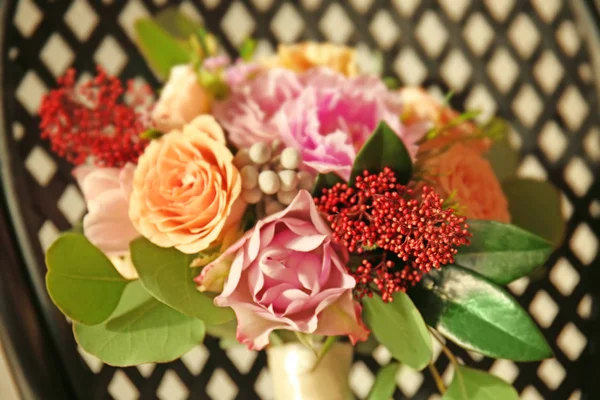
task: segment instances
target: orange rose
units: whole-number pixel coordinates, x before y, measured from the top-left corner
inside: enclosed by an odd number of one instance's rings
[[[290,45],[279,45],[278,48],[277,58],[275,62],[277,66],[300,72],[316,67],[326,67],[348,76],[354,76],[358,75],[358,68],[355,62],[355,51],[349,47],[335,45],[327,43],[322,44],[314,42],[305,42],[300,44]]]
[[[218,239],[225,227],[231,223],[229,216],[241,191],[241,180],[238,171],[232,162],[233,156],[225,144],[223,131],[212,116],[201,115],[179,130],[174,130],[149,145],[139,160],[135,173],[129,207],[129,215],[136,229],[144,236],[157,245],[163,247],[175,247],[182,252],[190,254],[199,252],[208,248]]]
[[[435,182],[434,186],[441,195],[447,197],[454,193],[454,199],[462,209],[460,211],[469,218],[492,220],[503,222],[510,222],[510,216],[508,210],[508,204],[500,185],[488,161],[472,148],[461,143],[457,143],[447,151],[436,157],[426,160],[424,168],[429,178]]]

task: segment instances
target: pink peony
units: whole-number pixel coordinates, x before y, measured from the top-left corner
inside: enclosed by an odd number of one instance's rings
[[[139,235],[128,216],[129,200],[132,189],[132,183],[135,165],[128,163],[122,169],[116,168],[101,168],[90,166],[79,166],[72,172],[82,191],[87,205],[88,211],[83,220],[84,233],[88,240],[110,257],[126,256],[129,252],[129,243]]]
[[[300,74],[279,67],[259,73],[256,77],[232,88],[231,96],[226,100],[215,105],[214,114],[229,133],[230,140],[238,147],[247,147],[257,142],[281,139],[283,143],[300,149],[306,166],[317,172],[334,172],[347,179],[356,154],[380,121],[385,121],[404,141],[413,157],[418,149],[416,143],[425,132],[419,124],[410,129],[401,124],[402,103],[398,94],[389,91],[379,78],[371,76],[349,77],[325,68],[315,68]]]
[[[345,269],[349,257],[342,247],[333,243],[330,229],[320,216],[309,193],[302,190],[288,208],[259,221],[254,228],[228,249],[214,262],[205,268],[196,281],[200,286],[212,268],[220,268],[225,260],[231,261],[231,268],[223,291],[215,300],[215,304],[222,307],[232,307],[237,317],[238,324],[237,339],[252,349],[263,349],[269,342],[269,335],[275,328],[322,335],[348,335],[352,342],[366,340],[368,333],[360,318],[361,306],[353,300],[352,291],[356,282]]]

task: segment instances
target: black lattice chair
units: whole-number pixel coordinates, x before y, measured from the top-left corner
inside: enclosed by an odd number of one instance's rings
[[[41,95],[54,85],[55,79],[71,66],[91,74],[98,62],[110,73],[159,85],[132,41],[132,23],[137,17],[154,13],[167,5],[175,5],[205,22],[231,55],[246,36],[258,38],[260,54],[271,53],[276,43],[306,39],[326,40],[357,45],[362,67],[373,70],[375,50],[380,49],[385,75],[396,75],[403,84],[422,85],[435,92],[456,91],[451,103],[457,108],[482,108],[482,120],[496,113],[512,123],[511,143],[521,151],[520,175],[550,180],[561,190],[567,228],[565,240],[548,261],[547,276],[535,280],[521,279],[509,287],[536,319],[554,349],[556,358],[539,363],[515,363],[503,360],[496,361],[455,349],[465,363],[489,370],[513,383],[524,399],[594,399],[600,396],[598,295],[600,291],[598,249],[600,202],[600,143],[598,13],[592,0],[360,0],[342,1],[324,0],[280,1],[276,0],[130,1],[102,0],[0,0],[2,11],[0,18],[0,154],[3,195],[0,199],[0,335],[24,399],[184,398],[243,399],[270,398],[270,382],[263,353],[251,353],[241,348],[224,352],[211,338],[174,363],[114,369],[77,350],[68,323],[50,302],[45,290],[43,252],[57,234],[79,220],[85,211],[82,198],[70,175],[71,166],[51,154],[47,143],[39,139],[37,110]],[[352,389],[360,399],[368,393],[375,371],[391,357],[381,346],[369,357],[357,356],[351,374]],[[429,375],[404,369],[398,374],[395,398],[436,399],[434,382]],[[438,370],[448,373],[449,361],[442,356],[437,359]]]

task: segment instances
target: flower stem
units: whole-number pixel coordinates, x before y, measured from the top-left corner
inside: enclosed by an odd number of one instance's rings
[[[314,365],[313,366],[310,372],[314,372],[317,368],[323,359],[324,357],[328,352],[332,345],[336,342],[337,338],[336,336],[328,336],[322,345]]]
[[[319,354],[315,348],[313,344],[312,340],[308,335],[295,331],[294,332],[295,334],[301,344],[302,344],[314,353],[315,357],[319,358]]]
[[[437,369],[433,363],[432,363],[428,365],[428,366],[434,380],[439,391],[441,395],[444,395],[447,389]]]
[[[432,328],[428,327],[430,331],[434,337],[440,344],[444,353],[448,358],[454,368],[454,372],[460,386],[462,397],[466,400],[468,399],[468,396],[464,380],[459,368],[461,365],[455,356],[452,352],[444,343],[439,333]]]

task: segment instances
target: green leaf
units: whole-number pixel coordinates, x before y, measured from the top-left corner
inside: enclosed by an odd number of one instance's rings
[[[503,182],[502,188],[508,200],[512,223],[549,241],[555,245],[559,245],[562,241],[564,237],[565,225],[562,215],[559,191],[549,182],[526,179],[514,179]]]
[[[482,126],[480,128],[480,135],[494,140],[504,142],[509,145],[508,136],[510,131],[510,127],[506,120],[502,118],[498,117],[493,117]]]
[[[355,346],[355,351],[360,354],[363,355],[371,355],[372,353],[379,345],[380,344],[376,338],[375,335],[371,334],[366,341],[362,342],[358,342]]]
[[[139,238],[132,242],[130,247],[133,262],[137,270],[143,285],[157,299],[188,316],[200,319],[210,325],[222,324],[234,319],[234,312],[229,308],[224,308],[215,306],[211,297],[197,291],[193,279],[198,273],[198,269],[189,267],[195,256],[185,254],[173,248],[160,248],[144,238]]]
[[[380,343],[387,347],[394,358],[414,369],[420,370],[426,367],[432,358],[432,341],[422,317],[407,294],[403,292],[394,293],[394,301],[386,304],[378,295],[371,298],[365,297],[363,301],[364,306],[363,317],[367,325]]]
[[[83,235],[69,232],[63,234],[51,245],[46,254],[46,263],[47,267],[46,284],[49,295],[58,308],[67,316],[73,320],[84,324],[93,325],[98,324],[106,320],[116,308],[122,293],[128,282],[116,270],[110,260]]]
[[[151,140],[152,140],[161,138],[164,134],[160,131],[154,128],[150,128],[140,133],[139,137],[142,139]]]
[[[137,42],[140,49],[146,60],[158,77],[164,80],[168,77],[170,69],[174,66],[180,64],[185,64],[191,61],[192,52],[189,46],[186,42],[182,42],[171,35],[155,21],[151,19],[140,19],[135,24],[135,29]]]
[[[451,383],[442,399],[447,400],[519,400],[518,394],[513,387],[501,379],[482,371],[462,366],[460,366],[456,372]]]
[[[203,341],[204,335],[204,323],[197,319],[186,316],[158,301],[147,292],[138,280],[128,285],[117,308],[109,321],[101,325],[89,326],[76,323],[73,327],[75,337],[80,346],[89,353],[97,357],[107,364],[115,366],[128,366],[137,365],[142,363],[167,362],[178,358]]]
[[[504,285],[530,273],[542,266],[552,251],[552,245],[545,240],[515,226],[492,221],[476,220],[468,220],[469,230],[473,234],[470,246],[463,246],[458,249],[458,254],[455,255],[455,263],[463,267],[477,272],[499,285]]]
[[[495,358],[502,358],[519,361],[533,361],[551,357],[552,351],[542,334],[526,312],[504,289],[472,271],[453,265],[432,271],[424,277],[420,284],[411,290],[410,295],[427,323],[442,334],[462,347]]]
[[[254,55],[254,53],[256,49],[257,44],[256,40],[250,39],[245,39],[240,48],[239,53],[240,57],[245,61],[251,61]]]
[[[314,196],[320,196],[323,189],[328,189],[332,187],[338,183],[344,183],[344,180],[336,174],[332,172],[325,174],[319,173],[316,178],[315,183],[313,187],[312,194]]]
[[[367,399],[370,400],[388,400],[392,398],[396,388],[396,376],[400,368],[400,364],[396,363],[390,363],[379,370],[375,381]]]
[[[395,171],[398,179],[400,183],[405,184],[409,182],[412,174],[412,161],[409,153],[403,142],[393,130],[382,120],[373,133],[366,142],[358,153],[353,165],[350,180],[351,185],[357,176],[366,170],[372,173],[377,173],[382,171],[384,167],[388,167]]]
[[[167,8],[153,16],[154,21],[170,35],[177,39],[186,40],[192,35],[197,35],[199,30],[204,28],[200,22],[195,21],[174,7],[172,8]]]
[[[498,180],[503,181],[515,177],[518,165],[519,165],[519,154],[517,150],[513,149],[508,140],[505,138],[498,141],[494,142],[489,152],[485,156],[489,162]]]

